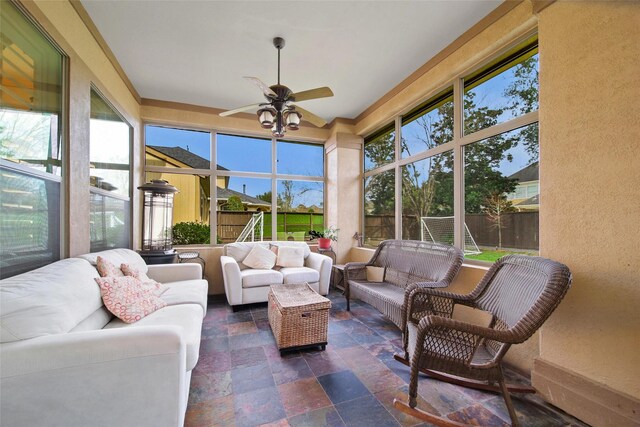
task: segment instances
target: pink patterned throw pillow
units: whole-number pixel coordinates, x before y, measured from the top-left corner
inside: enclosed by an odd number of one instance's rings
[[[144,286],[141,281],[133,277],[123,276],[125,277],[104,277],[95,279],[99,286],[104,304],[109,311],[126,323],[132,323],[137,321],[167,305],[165,301],[161,300],[152,290]]]
[[[121,271],[125,276],[129,276],[137,279],[141,281],[143,286],[153,290],[156,296],[162,295],[168,288],[167,286],[160,283],[150,278],[143,272],[132,267],[128,264],[123,263],[120,267]]]
[[[109,261],[105,259],[98,255],[97,260],[97,269],[101,277],[120,277],[124,276],[123,272],[115,265]]]

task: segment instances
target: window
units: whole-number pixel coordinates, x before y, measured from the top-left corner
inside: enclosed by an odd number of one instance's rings
[[[364,147],[364,165],[365,171],[369,171],[385,165],[394,161],[395,159],[395,134],[394,125],[393,124],[384,128],[380,131],[366,139]]]
[[[537,179],[538,163],[532,160],[525,144],[530,143],[537,145],[537,141],[527,141],[526,136],[532,125],[495,136],[464,146],[465,174],[465,222],[479,249],[470,248],[468,243],[465,248],[468,258],[484,260],[494,260],[508,252],[537,253],[539,244],[538,231],[538,200],[529,200],[527,190],[528,186],[518,186],[519,179],[526,174]],[[516,198],[509,199],[508,195],[515,192]]]
[[[271,173],[272,161],[271,140],[267,139],[253,138],[229,135],[218,134],[216,139],[217,147],[217,162],[223,168],[228,170],[254,172],[260,172]]]
[[[173,168],[209,169],[211,156],[210,145],[210,134],[206,132],[195,131],[148,125],[145,129],[146,146],[145,151],[146,165]]]
[[[145,135],[146,181],[157,179],[166,180],[180,191],[174,195],[173,224],[173,230],[174,244],[208,244],[211,240],[210,211],[211,195],[210,175],[211,161],[211,136],[209,132],[145,125]],[[204,170],[208,172],[201,174],[193,174],[193,169]]]
[[[368,246],[377,246],[381,241],[394,238],[395,234],[395,175],[393,170],[366,177],[364,181],[364,234],[365,238],[364,243]]]
[[[0,63],[0,269],[0,278],[5,278],[43,266],[59,259],[61,235],[60,227],[62,167],[62,105],[64,56],[12,2],[3,2],[0,11],[0,24],[2,59]]]
[[[277,141],[277,172],[280,174],[288,174],[320,177],[324,175],[324,146],[317,144],[307,144]]]
[[[425,105],[402,117],[401,139],[401,153],[403,158],[409,157],[446,143],[453,139],[453,90],[449,89],[442,94],[437,96]]]
[[[90,248],[92,252],[118,247],[130,248],[131,226],[131,208],[130,204],[131,184],[130,162],[131,154],[131,128],[105,100],[93,89],[91,88],[90,141]]]
[[[174,197],[173,233],[174,245],[228,243],[240,240],[309,240],[308,230],[324,228],[324,147],[320,144],[285,141],[215,133],[215,131],[199,131],[164,128],[146,124],[146,179],[165,179],[178,188],[179,192]],[[210,153],[215,153],[216,165],[212,165]],[[275,161],[271,153],[275,151],[277,155]]]
[[[255,223],[252,236],[255,240],[261,234],[264,240],[271,240],[271,216],[272,204],[271,197],[272,181],[268,179],[255,178],[238,176],[230,176],[218,181],[217,190],[217,212],[218,242],[223,243],[234,242],[243,232],[250,222]],[[249,234],[249,229],[244,232]]]
[[[277,231],[276,240],[309,240],[308,232],[311,230],[322,230],[324,226],[323,208],[324,204],[323,201],[324,187],[322,182],[283,180],[278,180],[277,206],[278,210],[277,221]]]
[[[451,88],[445,89],[397,119],[394,126],[387,126],[365,139],[364,168],[364,238],[367,245],[376,245],[385,238],[419,239],[454,244],[464,250],[468,259],[492,261],[508,253],[538,253],[538,217],[540,189],[538,171],[538,68],[537,39],[535,35],[470,75],[458,77]],[[453,209],[459,201],[464,215],[456,217]],[[455,126],[454,117],[462,117],[465,121],[460,127]]]
[[[430,240],[448,241],[449,245],[453,243],[453,153],[450,151],[402,166],[402,238],[410,240]]]
[[[511,54],[506,55],[504,59],[469,76],[464,79],[464,133],[469,134],[509,120],[538,109],[538,68],[537,39],[528,43],[522,48]]]

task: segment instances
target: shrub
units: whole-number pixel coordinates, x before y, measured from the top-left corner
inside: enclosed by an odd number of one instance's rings
[[[199,222],[181,222],[175,224],[173,227],[173,244],[176,245],[203,244],[210,244],[210,225]]]

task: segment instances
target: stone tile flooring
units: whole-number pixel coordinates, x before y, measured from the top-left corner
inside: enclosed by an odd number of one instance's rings
[[[355,301],[351,303],[351,312],[347,312],[344,297],[334,291],[328,296],[332,301],[329,328],[329,343],[325,351],[292,352],[281,357],[272,335],[268,321],[266,304],[233,313],[225,301],[210,304],[203,326],[200,359],[193,372],[185,427],[219,426],[256,426],[261,425],[284,426],[405,426],[422,425],[419,420],[395,410],[392,406],[393,398],[407,399],[409,368],[394,360],[392,355],[401,349],[401,335],[399,330],[376,310],[366,304]],[[443,415],[455,421],[486,426],[508,426],[510,420],[502,397],[496,394],[467,389],[424,377],[419,382],[419,407]],[[581,422],[547,404],[536,396],[513,398],[522,426],[585,426]],[[515,373],[507,371],[511,381],[527,382]]]

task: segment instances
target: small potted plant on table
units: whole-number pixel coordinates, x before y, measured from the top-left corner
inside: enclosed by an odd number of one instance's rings
[[[331,246],[331,241],[337,241],[338,233],[339,230],[332,226],[321,231],[311,230],[309,232],[309,236],[318,240],[318,248],[323,249],[329,249]]]

